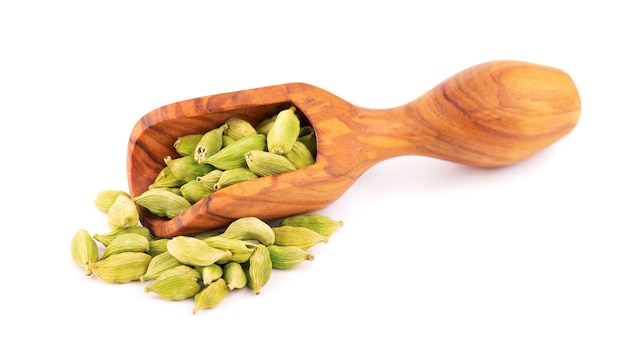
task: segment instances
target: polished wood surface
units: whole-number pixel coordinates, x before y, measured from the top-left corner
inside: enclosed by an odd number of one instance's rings
[[[305,117],[314,129],[318,144],[316,164],[295,171],[248,181],[225,188],[202,200],[174,219],[161,219],[140,208],[141,223],[159,237],[168,238],[178,235],[192,234],[223,227],[236,219],[246,216],[255,216],[267,220],[322,209],[337,199],[369,168],[382,160],[401,155],[421,155],[478,167],[497,167],[509,165],[530,157],[568,134],[577,125],[581,107],[576,86],[568,74],[556,68],[516,61],[494,61],[471,67],[447,79],[417,99],[399,107],[387,109],[369,109],[354,105],[322,89],[304,83],[293,83],[196,98],[167,105],[150,112],[138,121],[131,133],[128,149],[127,165],[129,189],[132,196],[137,196],[147,189],[164,165],[163,157],[177,155],[172,145],[178,136],[194,133],[203,133],[218,126],[229,117],[237,116],[255,124],[285,108],[296,106],[298,115]]]

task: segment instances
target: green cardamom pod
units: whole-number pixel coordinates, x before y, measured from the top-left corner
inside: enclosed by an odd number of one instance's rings
[[[134,227],[138,225],[139,219],[138,211],[136,205],[130,197],[125,195],[118,195],[116,199],[109,209],[108,214],[108,222],[110,229]]]
[[[193,310],[193,314],[195,314],[202,309],[212,308],[218,305],[227,295],[229,290],[228,289],[224,279],[220,278],[204,288],[198,293],[194,296],[194,300],[195,304]]]
[[[252,150],[264,150],[266,147],[266,137],[261,134],[254,134],[256,135],[247,136],[237,140],[231,144],[223,148],[216,153],[212,155],[205,160],[206,163],[210,164],[219,169],[226,170],[241,167],[246,167],[245,154]]]
[[[200,182],[205,189],[211,192],[215,192],[215,186],[224,171],[219,169],[216,169],[204,175],[197,178],[197,181]]]
[[[165,252],[167,252],[167,242],[171,239],[164,238],[160,238],[162,239],[155,239],[150,241],[149,249],[148,249],[147,253],[153,257],[154,257]]]
[[[260,177],[273,175],[296,170],[296,168],[285,156],[266,151],[256,150],[252,150],[245,154],[245,161],[248,168]]]
[[[221,266],[217,264],[211,264],[211,265],[199,267],[196,268],[200,274],[203,284],[207,286],[217,279],[221,278],[223,274],[223,270]]]
[[[182,187],[182,185],[179,187],[160,188],[163,190],[169,191],[177,195],[182,196],[182,192],[180,191],[180,187]]]
[[[259,177],[257,175],[247,168],[237,168],[226,170],[220,175],[220,177],[214,186],[216,190],[238,183],[257,178]]]
[[[215,169],[212,165],[200,163],[196,162],[193,156],[185,156],[178,158],[172,158],[169,156],[164,157],[164,161],[174,174],[177,178],[185,182],[189,181],[194,180],[198,177],[206,174]]]
[[[168,252],[182,263],[193,266],[207,266],[213,264],[219,260],[232,256],[232,254],[229,250],[224,251],[214,248],[202,240],[188,236],[176,236],[169,241],[167,245]]]
[[[272,262],[272,267],[276,269],[289,269],[295,267],[306,260],[307,261],[312,261],[314,258],[314,256],[299,247],[293,246],[285,246],[271,245],[267,247],[270,253],[270,257]]]
[[[102,260],[112,255],[125,252],[148,252],[150,244],[149,240],[145,237],[141,235],[133,233],[128,233],[116,237],[105,249],[102,256]]]
[[[138,280],[145,273],[150,261],[151,261],[152,257],[146,253],[140,252],[122,252],[124,253],[115,254],[108,257],[89,264],[88,267],[101,279],[106,282],[113,283],[124,283]]]
[[[232,262],[227,262],[223,267],[223,277],[226,283],[229,290],[238,289],[243,288],[247,286],[247,277],[245,271],[243,267],[240,263]]]
[[[201,240],[205,240],[207,238],[216,236],[220,234],[221,233],[219,230],[216,230],[212,231],[204,232],[197,234],[193,235],[193,237]]]
[[[96,243],[89,233],[83,229],[79,229],[72,239],[71,244],[71,252],[73,260],[79,267],[83,269],[86,275],[91,275],[92,271],[89,267],[90,263],[95,263],[98,259],[98,248]]]
[[[113,204],[119,195],[123,195],[130,198],[130,196],[127,192],[120,190],[104,190],[99,192],[94,202],[97,208],[106,213],[108,213],[109,209]]]
[[[275,235],[275,240],[274,244],[282,246],[296,246],[304,250],[306,250],[319,243],[328,243],[328,237],[320,234],[312,230],[305,227],[291,226],[279,226],[272,228]]]
[[[296,140],[292,147],[290,151],[283,155],[293,164],[296,169],[299,169],[311,165],[315,163],[315,159],[314,157],[304,143]]]
[[[161,274],[167,271],[183,264],[174,257],[168,252],[164,252],[153,257],[148,266],[145,273],[139,278],[142,282],[156,279]]]
[[[219,237],[242,240],[254,240],[266,246],[274,243],[275,237],[272,227],[260,219],[255,217],[243,217],[234,221],[228,225],[223,233],[218,236]]]
[[[261,288],[270,280],[272,268],[272,263],[269,251],[265,246],[260,244],[255,246],[255,248],[248,262],[247,277],[247,285],[252,288],[256,295],[260,294]]]
[[[124,234],[133,233],[140,235],[144,237],[150,241],[154,239],[150,231],[147,227],[139,226],[130,226],[132,227],[114,229],[107,233],[101,234],[94,234],[93,238],[101,243],[105,246],[109,246],[112,241],[119,236]]]
[[[300,132],[300,120],[295,113],[295,107],[292,107],[279,112],[274,123],[267,136],[267,151],[277,154],[284,154],[290,151]]]
[[[200,276],[197,270],[185,265],[180,265],[162,273],[149,285],[144,288],[145,292],[153,292],[165,299],[177,301],[186,299],[192,297],[200,291],[201,287],[199,282]]]
[[[153,214],[158,216],[170,218],[170,219],[175,217],[191,206],[190,202],[182,196],[178,195],[166,190],[158,188],[149,189],[140,195],[134,198],[135,203],[145,208]]]
[[[195,148],[194,153],[194,160],[198,163],[205,164],[207,158],[216,153],[222,148],[223,144],[223,133],[226,127],[227,126],[223,125],[219,127],[206,132],[198,142]]]
[[[149,185],[148,189],[159,188],[168,188],[179,187],[185,183],[185,181],[177,178],[175,174],[172,171],[170,167],[166,165],[160,171],[155,178],[152,184]]]
[[[335,220],[329,217],[319,214],[304,214],[300,215],[295,215],[284,218],[279,222],[279,225],[284,226],[306,227],[324,236],[329,236],[335,232],[339,227],[343,226],[343,222]]]
[[[263,120],[255,127],[257,132],[257,133],[266,135],[267,136],[274,124],[278,115],[278,114],[275,115],[269,118],[267,118]]]
[[[247,121],[240,118],[233,117],[226,120],[224,123],[226,126],[224,133],[227,136],[234,139],[234,140],[238,140],[244,137],[253,135],[257,135],[256,129]]]
[[[202,138],[203,134],[191,134],[179,137],[178,137],[176,141],[174,142],[173,146],[179,155],[184,156],[194,155],[196,147],[198,143]]]
[[[253,247],[248,241],[237,239],[228,238],[219,235],[203,238],[202,240],[210,246],[223,251],[228,251],[232,253],[231,256],[221,259],[216,262],[218,264],[223,264],[230,262],[244,263],[248,261],[253,251]]]
[[[314,157],[317,153],[317,141],[316,136],[312,127],[307,125],[308,126],[302,126],[297,140],[303,143],[309,150]]]
[[[236,140],[230,136],[224,135],[222,139],[223,145],[222,143],[222,148],[223,148],[235,142]]]
[[[181,195],[186,199],[192,204],[193,204],[204,198],[209,195],[213,192],[205,187],[197,178],[193,180],[189,181],[180,187]]]

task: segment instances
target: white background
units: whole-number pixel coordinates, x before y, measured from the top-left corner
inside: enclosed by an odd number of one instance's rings
[[[415,2],[387,0],[383,1],[189,1],[167,2],[24,1],[0,4],[0,75],[2,126],[2,222],[0,238],[0,349],[4,351],[49,350],[80,351],[138,350],[219,351],[267,349],[278,351],[348,350],[433,351],[626,351],[626,232],[624,223],[625,71],[623,12],[610,1],[528,1],[518,2],[460,1]],[[413,100],[449,76],[474,64],[497,59],[523,60],[558,67],[573,76],[582,100],[581,120],[573,132],[543,152],[522,163],[496,170],[476,169],[418,156],[393,158],[371,168],[337,202],[320,212],[345,223],[327,244],[314,247],[315,260],[290,271],[276,272],[258,297],[247,290],[234,293],[214,309],[192,314],[193,301],[171,302],[143,292],[143,284],[110,285],[83,274],[70,258],[70,239],[81,227],[93,234],[108,231],[106,217],[92,205],[96,194],[102,189],[126,189],[126,148],[131,128],[146,113],[165,104],[194,97],[298,81],[316,85],[360,106],[375,108],[394,107]]]

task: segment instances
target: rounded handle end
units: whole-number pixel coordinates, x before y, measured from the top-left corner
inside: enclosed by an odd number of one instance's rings
[[[574,82],[568,74],[559,69],[535,64],[513,61],[493,61],[474,66],[446,80],[416,101],[420,115],[429,121],[425,130],[426,144],[431,146],[426,153],[435,157],[470,165],[492,167],[508,165],[532,156],[569,133],[578,123],[581,109],[580,98]]]

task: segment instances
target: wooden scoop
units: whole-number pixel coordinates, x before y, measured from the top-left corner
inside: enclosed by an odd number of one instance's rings
[[[449,78],[419,98],[405,105],[389,109],[369,109],[355,106],[324,90],[302,83],[285,84],[197,98],[170,104],[150,112],[138,121],[131,133],[127,159],[129,190],[133,197],[144,192],[164,165],[164,156],[177,156],[173,145],[178,136],[203,133],[219,126],[227,119],[235,116],[249,121],[254,125],[284,109],[295,106],[300,117],[304,117],[313,128],[317,138],[317,163],[295,171],[256,179],[233,185],[214,193],[171,220],[157,217],[140,207],[140,221],[158,237],[167,238],[221,228],[238,218],[252,216],[268,220],[325,208],[343,194],[369,167],[388,158],[404,155],[421,155],[478,167],[495,167],[508,165],[525,159],[540,151],[570,132],[578,122],[581,107],[576,87],[570,77],[561,70],[535,64],[512,61],[494,61],[471,67]]]

